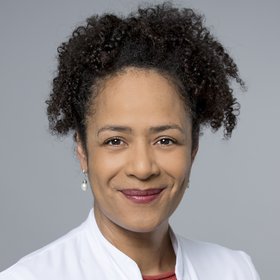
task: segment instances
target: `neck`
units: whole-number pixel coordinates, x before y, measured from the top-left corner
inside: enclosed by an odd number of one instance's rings
[[[136,262],[140,270],[143,275],[156,275],[165,272],[171,271],[175,269],[176,258],[170,238],[168,220],[160,225],[154,230],[150,232],[136,232],[121,227],[110,220],[102,214],[95,207],[94,211],[97,224],[104,237],[113,245]]]

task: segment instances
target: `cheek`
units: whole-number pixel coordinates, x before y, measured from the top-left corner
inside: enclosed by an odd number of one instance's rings
[[[92,186],[96,185],[97,186],[101,186],[105,184],[117,174],[121,168],[122,168],[124,159],[122,159],[124,158],[119,156],[117,157],[110,153],[102,151],[102,149],[96,149],[94,153],[92,153],[92,157],[89,157],[88,160],[89,172],[89,176],[91,180]]]
[[[190,172],[191,168],[191,156],[189,153],[183,152],[179,152],[175,153],[171,156],[166,156],[163,160],[163,158],[160,160],[162,168],[164,169],[166,173],[167,173],[177,181],[182,183],[185,179],[189,177]]]

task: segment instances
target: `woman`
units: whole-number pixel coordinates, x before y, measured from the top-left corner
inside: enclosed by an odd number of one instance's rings
[[[0,275],[0,279],[10,280],[15,279],[31,280],[40,279],[171,279],[186,280],[207,279],[242,280],[259,279],[250,258],[243,252],[231,250],[217,245],[184,239],[173,232],[169,225],[169,218],[176,209],[189,185],[191,168],[199,146],[199,134],[202,126],[209,125],[215,130],[223,126],[225,137],[229,137],[236,125],[236,116],[239,112],[239,106],[233,95],[229,84],[233,79],[243,87],[236,65],[221,45],[202,24],[202,18],[189,9],[177,9],[167,3],[142,10],[123,19],[114,15],[93,16],[87,20],[87,24],[76,29],[67,43],[63,43],[59,48],[59,61],[57,77],[53,79],[53,90],[47,102],[51,132],[61,135],[73,132],[77,147],[77,154],[85,177],[81,185],[84,191],[90,183],[94,198],[94,206],[87,219],[82,225],[56,241],[26,257]]]

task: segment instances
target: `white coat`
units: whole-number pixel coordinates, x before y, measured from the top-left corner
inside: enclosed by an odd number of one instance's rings
[[[93,210],[91,210],[87,220],[81,225],[64,236],[39,250],[23,258],[17,263],[0,274],[0,280],[133,280],[142,280],[141,273],[136,263],[126,255],[120,251],[104,238],[97,225],[94,217]],[[243,252],[231,250],[218,245],[185,239],[171,232],[172,243],[176,254],[176,266],[175,271],[177,280],[258,280],[259,278],[251,261],[249,256]]]

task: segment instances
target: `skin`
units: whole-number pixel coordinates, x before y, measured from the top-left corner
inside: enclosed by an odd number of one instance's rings
[[[167,271],[174,270],[176,259],[169,235],[169,218],[176,208],[184,195],[197,149],[192,149],[192,129],[190,116],[178,94],[174,85],[166,78],[154,70],[145,70],[130,67],[105,81],[93,104],[94,114],[90,114],[87,119],[87,151],[85,151],[78,137],[77,146],[77,152],[80,163],[82,169],[87,171],[94,198],[94,211],[97,223],[104,236],[115,246],[134,260],[144,275],[158,274]],[[135,189],[139,190],[156,189],[162,190],[156,199],[148,203],[136,203],[127,198],[122,191],[127,189]]]

